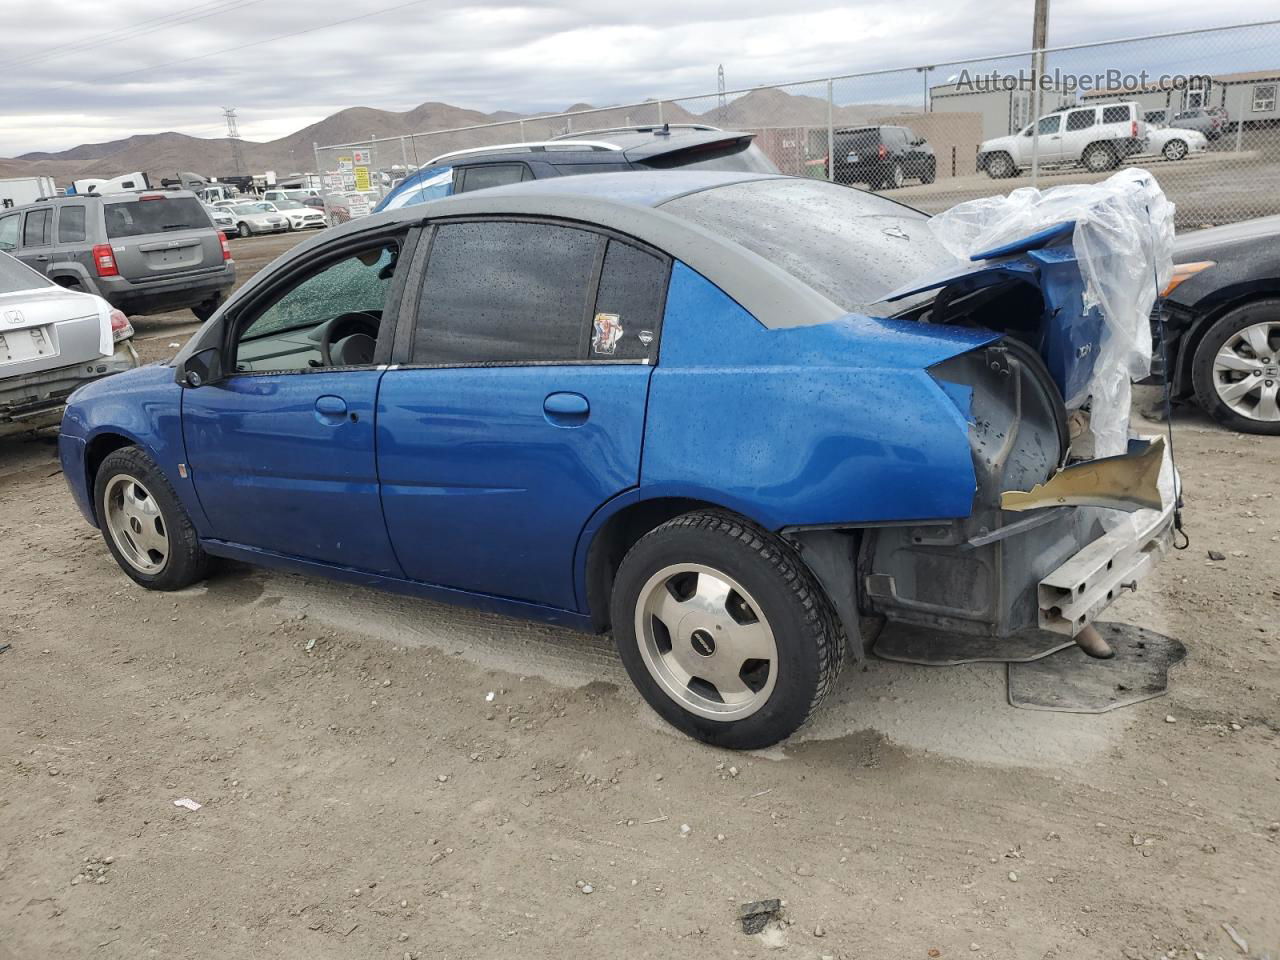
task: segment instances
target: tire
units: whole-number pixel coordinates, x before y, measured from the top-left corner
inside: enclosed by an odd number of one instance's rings
[[[843,660],[843,636],[828,598],[798,555],[782,539],[732,514],[712,511],[684,514],[654,529],[632,546],[619,567],[611,600],[613,631],[622,661],[641,695],[665,721],[692,737],[712,745],[735,749],[761,749],[783,740],[802,725],[832,689]]]
[[[1185,141],[1178,139],[1174,139],[1166,143],[1162,151],[1164,158],[1169,161],[1176,161],[1184,158],[1188,152],[1188,147]]]
[[[1016,175],[1017,170],[1010,156],[1003,152],[997,152],[986,158],[985,166],[987,174],[993,179],[1004,179]]]
[[[206,321],[221,305],[225,301],[221,295],[217,295],[202,303],[190,308],[195,317],[202,322]]]
[[[1096,143],[1088,146],[1082,156],[1082,163],[1088,171],[1096,173],[1112,169],[1119,165],[1119,158],[1116,152],[1106,145],[1101,143]]]
[[[1280,298],[1266,298],[1244,304],[1223,314],[1205,333],[1197,347],[1192,362],[1192,382],[1198,402],[1211,417],[1230,429],[1253,434],[1280,435]]]
[[[251,236],[251,231],[247,223],[241,222],[238,226],[237,230],[238,234],[241,238],[247,238]]]
[[[886,188],[898,189],[904,185],[905,179],[904,173],[902,165],[899,161],[895,161],[891,166],[888,177],[885,184]]]
[[[167,479],[149,455],[139,448],[131,446],[114,451],[100,465],[94,484],[94,502],[100,528],[108,549],[125,574],[146,589],[165,591],[182,589],[205,578],[209,564],[208,557],[200,546],[195,529]]]
[[[925,170],[920,178],[920,182],[925,185],[933,183],[936,178],[936,160],[929,163]]]

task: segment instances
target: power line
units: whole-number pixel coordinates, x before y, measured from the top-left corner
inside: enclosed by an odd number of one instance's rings
[[[102,79],[113,80],[222,55],[316,32],[325,29],[358,21],[370,17],[430,2],[432,0],[408,0],[408,2],[363,13],[359,15],[330,22],[302,30],[280,35],[203,54],[157,64],[127,72],[108,76]]]
[[[170,14],[155,20],[57,45],[47,48],[43,51],[11,62],[10,66],[23,66],[38,63],[62,54],[77,52],[124,41],[155,32],[225,13],[262,1],[258,0],[211,0],[180,13]]]

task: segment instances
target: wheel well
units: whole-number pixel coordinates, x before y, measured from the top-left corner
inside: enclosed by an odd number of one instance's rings
[[[628,551],[641,537],[671,519],[691,511],[711,509],[724,512],[724,508],[706,501],[682,498],[660,498],[638,502],[621,510],[608,519],[592,539],[587,557],[586,578],[587,607],[594,627],[598,632],[606,632],[610,626],[610,600],[616,571]]]
[[[85,456],[85,464],[87,487],[91,508],[96,511],[93,492],[98,470],[105,458],[115,451],[127,447],[135,445],[131,439],[118,434],[104,433],[93,438],[87,446]]]
[[[49,278],[53,282],[58,285],[67,288],[74,286],[78,287],[82,286],[80,279],[74,275],[62,274],[64,275],[56,275]]]
[[[1280,297],[1280,289],[1254,289],[1216,305],[1209,311],[1199,317],[1190,328],[1180,344],[1175,361],[1177,365],[1177,378],[1175,382],[1175,396],[1188,396],[1192,393],[1191,380],[1191,372],[1196,352],[1209,329],[1227,313],[1255,301]]]

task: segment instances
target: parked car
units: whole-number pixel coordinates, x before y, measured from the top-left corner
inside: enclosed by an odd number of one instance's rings
[[[1084,283],[1068,245],[1053,250],[1054,282],[1025,295],[1040,273],[1025,250],[1057,242],[1045,231],[1004,254],[915,289],[920,277],[958,268],[919,212],[875,195],[808,178],[683,171],[556,178],[480,191],[353,221],[299,244],[246,283],[168,365],[148,367],[78,391],[65,416],[59,455],[74,499],[126,574],[148,589],[177,590],[205,576],[210,556],[231,557],[613,634],[628,672],[650,704],[680,730],[722,747],[764,747],[794,732],[831,689],[846,653],[863,658],[863,614],[919,629],[1001,638],[1040,628],[1069,641],[1147,572],[1168,541],[1173,503],[1151,511],[1153,519],[1105,533],[1100,518],[1141,487],[1134,470],[1164,456],[1159,440],[1134,456],[1087,462],[1089,505],[1064,505],[1057,492],[1024,495],[1050,512],[1010,524],[1000,491],[1033,489],[1072,458],[1061,384],[1088,377],[1098,352],[1077,338],[1101,335],[1055,320],[1080,301]]]
[[[237,234],[237,223],[228,206],[222,206],[206,205],[205,207],[215,227],[221,231],[225,236],[232,236]]]
[[[1229,428],[1247,433],[1280,435],[1280,215],[1179,234],[1175,241],[1175,276],[1162,301],[1169,362],[1168,375],[1175,398],[1196,400],[1207,413]]]
[[[1209,140],[1217,140],[1221,135],[1226,124],[1226,113],[1222,108],[1192,108],[1175,113],[1170,121],[1170,126],[1195,130],[1201,133]]]
[[[865,183],[872,189],[902,187],[907,178],[917,179],[924,184],[932,183],[936,175],[936,157],[928,142],[908,128],[900,126],[868,126],[836,129],[833,134],[834,159],[834,181],[844,184]],[[829,167],[831,160],[827,158],[826,163]]]
[[[454,151],[434,158],[378,201],[373,212],[416,204],[440,197],[522,181],[580,174],[625,171],[691,169],[777,173],[777,167],[753,142],[754,134],[720,130],[703,124],[666,124],[620,127],[580,132],[547,141],[500,145]],[[334,222],[343,222],[351,216],[333,215]]]
[[[1181,160],[1188,156],[1201,154],[1209,150],[1209,143],[1204,135],[1194,130],[1167,126],[1149,126],[1147,139],[1141,154],[1161,157],[1169,161]]]
[[[128,315],[146,315],[188,308],[202,321],[212,314],[234,283],[235,273],[230,249],[200,201],[189,190],[56,197],[0,213],[0,252],[10,253],[63,287],[100,296]]]
[[[137,367],[138,359],[130,341],[134,333],[127,316],[98,296],[63,288],[6,253],[0,253],[0,437],[57,424],[61,420],[65,400],[75,389],[94,380]]]
[[[1091,172],[1100,172],[1115,168],[1126,158],[1143,151],[1149,129],[1136,102],[1070,108],[1041,117],[1036,124],[1029,124],[1016,135],[994,138],[981,143],[977,157],[977,167],[993,178],[1013,177],[1032,165],[1033,133],[1038,123],[1039,162],[1045,166],[1066,165],[1082,165]]]
[[[305,202],[310,198],[317,197],[320,193],[314,189],[298,188],[289,189],[273,189],[264,191],[262,199],[272,202],[289,201]]]
[[[263,202],[286,218],[289,230],[300,230],[317,228],[322,229],[328,225],[324,213],[297,201],[287,199]]]
[[[248,237],[252,235],[286,232],[291,229],[289,219],[275,208],[273,204],[267,201],[250,201],[236,204],[229,209],[236,220],[237,230],[240,237]]]

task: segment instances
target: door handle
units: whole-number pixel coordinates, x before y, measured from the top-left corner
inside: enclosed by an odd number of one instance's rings
[[[586,398],[580,394],[567,392],[557,392],[547,396],[544,401],[544,412],[548,420],[554,424],[564,426],[575,426],[586,422],[589,415],[589,404]]]
[[[320,419],[345,419],[347,411],[347,406],[343,398],[333,395],[322,395],[315,400],[315,411]]]

